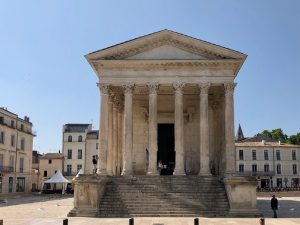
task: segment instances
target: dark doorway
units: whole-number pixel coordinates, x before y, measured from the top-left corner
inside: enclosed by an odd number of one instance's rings
[[[158,145],[157,160],[157,164],[161,159],[163,166],[163,167],[161,171],[161,175],[172,175],[174,171],[175,165],[175,154],[174,133],[174,124],[158,124]]]

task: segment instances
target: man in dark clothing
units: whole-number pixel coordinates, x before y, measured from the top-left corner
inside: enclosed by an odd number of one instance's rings
[[[92,162],[94,167],[93,169],[93,173],[96,173],[97,171],[97,157],[98,156],[94,155],[93,156]]]
[[[274,194],[271,200],[271,208],[273,211],[273,218],[277,218],[278,203],[277,197],[276,199]]]

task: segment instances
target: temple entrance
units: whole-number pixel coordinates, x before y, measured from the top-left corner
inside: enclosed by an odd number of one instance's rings
[[[160,174],[163,175],[172,175],[174,171],[175,165],[175,153],[174,124],[158,124],[158,146],[157,159],[157,163],[161,160],[163,167]]]

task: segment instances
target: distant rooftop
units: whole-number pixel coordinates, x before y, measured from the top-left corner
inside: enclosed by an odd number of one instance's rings
[[[99,135],[99,130],[94,130],[87,132],[87,134],[86,139],[98,139]]]
[[[86,130],[89,131],[92,129],[92,124],[77,124],[73,123],[75,124],[65,124],[63,127],[63,132],[86,132]]]
[[[42,159],[63,159],[64,157],[64,155],[60,153],[47,153],[40,158]]]

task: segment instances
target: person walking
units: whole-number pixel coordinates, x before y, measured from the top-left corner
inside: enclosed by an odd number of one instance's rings
[[[93,168],[94,166],[93,171],[93,173],[96,174],[97,170],[97,163],[98,159],[97,161],[97,155],[93,155],[92,158]]]
[[[278,203],[278,201],[276,197],[275,196],[274,194],[271,200],[271,208],[273,211],[273,218],[277,218]]]

